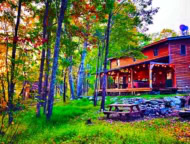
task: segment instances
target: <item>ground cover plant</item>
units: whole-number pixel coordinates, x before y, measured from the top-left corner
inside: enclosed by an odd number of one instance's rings
[[[108,143],[127,144],[131,143],[144,144],[144,143],[149,144],[170,144],[168,143],[177,144],[190,143],[190,121],[180,121],[179,118],[161,118],[144,121],[140,121],[128,122],[119,121],[107,120],[102,113],[99,112],[99,107],[93,107],[92,102],[86,99],[77,100],[64,104],[58,101],[54,108],[54,113],[51,120],[47,121],[44,115],[39,118],[34,117],[35,109],[32,105],[26,109],[22,111],[18,112],[19,116],[10,127],[7,131],[4,136],[1,136],[1,142],[6,143],[60,143],[69,144],[74,143],[79,144],[84,143]],[[92,124],[87,124],[87,120],[92,120]]]

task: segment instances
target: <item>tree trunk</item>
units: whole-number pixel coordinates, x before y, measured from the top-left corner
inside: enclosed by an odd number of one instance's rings
[[[21,8],[22,0],[19,0],[18,7],[18,12],[16,24],[15,28],[15,32],[13,42],[12,56],[11,59],[11,74],[10,85],[8,91],[8,96],[9,100],[8,98],[9,115],[9,124],[11,124],[13,120],[13,100],[14,92],[15,84],[14,80],[15,76],[14,70],[15,72],[15,65],[16,51],[18,36],[18,29],[20,22]]]
[[[7,34],[6,47],[6,57],[5,61],[6,67],[6,76],[7,80],[8,90],[9,90],[10,83],[9,78],[9,73],[8,60],[8,54],[9,50],[8,41],[8,32]]]
[[[86,78],[86,94],[88,97],[89,84],[89,79],[88,81],[89,75],[89,73],[87,73]]]
[[[48,44],[47,48],[46,61],[46,66],[45,79],[45,83],[44,88],[43,97],[44,105],[43,103],[44,110],[43,108],[43,113],[46,114],[46,110],[47,100],[48,91],[49,85],[49,79],[50,65],[51,51],[49,44],[49,41],[51,34],[49,31],[48,36],[47,46]]]
[[[73,78],[72,67],[72,56],[70,56],[69,60],[71,64],[69,67],[69,83],[70,87],[71,99],[74,100],[75,99],[74,86]]]
[[[63,103],[64,101],[64,80],[65,76],[64,73],[64,69],[62,72],[62,75],[61,75],[63,79],[63,82],[62,79],[59,85],[60,95],[61,96],[63,96]]]
[[[42,90],[43,75],[44,69],[45,53],[45,41],[47,38],[46,34],[47,32],[47,24],[48,16],[49,4],[49,0],[47,0],[46,5],[45,3],[46,7],[44,14],[43,25],[43,46],[41,58],[40,71],[39,79],[38,92],[38,100],[36,108],[36,116],[39,117],[40,115],[40,106],[42,98],[42,94],[41,96]]]
[[[83,81],[82,86],[82,96],[84,96],[86,91],[86,76],[85,69],[84,67],[83,78],[82,83]]]
[[[105,55],[104,64],[104,68],[103,73],[104,71],[103,82],[102,95],[101,110],[105,110],[105,103],[106,91],[107,79],[106,81],[107,77],[107,60],[109,49],[109,40],[110,32],[110,28],[112,13],[110,12],[108,20],[107,28],[106,39],[106,44]]]
[[[83,81],[84,77],[83,79],[84,75],[84,64],[86,56],[86,53],[87,43],[85,40],[84,45],[84,47],[82,52],[81,61],[81,62],[78,74],[77,85],[77,97],[81,97],[82,93],[82,89]]]
[[[66,90],[67,92],[66,88],[67,89],[66,87],[67,83],[66,85],[66,80],[67,76],[66,78],[67,74],[67,70],[66,68],[64,75],[64,81],[63,86],[64,90],[63,95],[63,102],[66,102]]]
[[[50,118],[52,114],[53,107],[54,95],[55,83],[56,77],[56,73],[58,65],[58,61],[60,46],[60,42],[62,27],[62,23],[64,18],[64,14],[66,10],[67,6],[67,0],[62,0],[61,6],[59,19],[58,22],[58,26],[56,34],[56,39],[54,51],[54,55],[52,71],[51,77],[50,90],[48,97],[48,106],[47,119],[51,119]]]
[[[3,79],[1,79],[1,83],[3,95],[4,101],[6,101],[6,97],[5,86]]]
[[[94,98],[94,106],[98,105],[97,104],[97,96],[98,82],[98,76],[100,71],[98,70],[100,70],[99,67],[100,55],[101,57],[100,51],[100,47],[99,45],[98,54],[98,55],[96,67],[96,76],[95,85]]]

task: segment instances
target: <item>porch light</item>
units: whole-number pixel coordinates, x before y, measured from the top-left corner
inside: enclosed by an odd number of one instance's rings
[[[143,64],[143,68],[145,68],[145,64]]]
[[[116,73],[112,72],[112,76],[113,75]]]

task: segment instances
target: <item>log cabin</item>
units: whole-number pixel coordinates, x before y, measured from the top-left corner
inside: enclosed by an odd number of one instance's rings
[[[141,59],[129,58],[131,57],[111,58],[109,59],[110,63],[110,68],[107,72],[107,88],[106,93],[115,93],[142,92],[174,92],[178,91],[182,92],[190,90],[190,36],[180,36],[176,37],[172,37],[168,38],[155,42],[143,47],[142,52],[146,58]],[[99,92],[103,91],[102,90],[102,80],[100,80],[100,87]],[[102,72],[101,77],[104,76]]]

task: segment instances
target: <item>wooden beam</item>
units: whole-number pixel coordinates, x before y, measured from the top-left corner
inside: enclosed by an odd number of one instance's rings
[[[164,63],[154,62],[150,62],[151,66],[152,64],[155,65],[153,64],[165,65],[169,65],[169,63]]]

